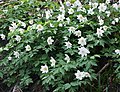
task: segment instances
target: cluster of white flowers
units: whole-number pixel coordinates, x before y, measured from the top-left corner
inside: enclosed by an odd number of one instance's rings
[[[78,54],[82,55],[80,56],[82,57],[87,56],[88,53],[89,55],[90,51],[86,48],[83,46],[87,45],[86,38],[82,37],[78,39],[78,44],[82,45],[80,46],[82,47],[78,48]],[[79,36],[81,36],[81,31],[77,32],[79,33]]]
[[[82,80],[82,79],[86,77],[90,77],[90,74],[87,72],[82,71],[84,72],[80,72],[78,69],[76,74],[75,72],[76,79]]]
[[[82,32],[84,32],[85,31],[80,28],[86,24],[90,24],[88,20],[90,15],[96,15],[96,11],[100,12],[99,13],[96,20],[97,22],[97,28],[95,33],[93,34],[97,35],[98,38],[100,38],[104,35],[108,28],[108,26],[105,20],[105,17],[102,16],[102,12],[103,14],[104,12],[105,16],[109,17],[111,16],[111,12],[108,8],[108,4],[110,3],[110,0],[106,0],[106,2],[104,3],[97,3],[89,2],[89,6],[88,9],[83,7],[85,6],[78,0],[77,0],[73,3],[72,4],[69,0],[65,2],[66,6],[63,5],[61,1],[59,9],[55,9],[60,12],[58,13],[56,13],[55,18],[56,18],[54,22],[49,23],[49,19],[53,19],[52,18],[54,15],[52,10],[45,10],[45,19],[46,25],[48,23],[50,28],[53,29],[58,25],[58,27],[65,27],[65,28],[70,35],[73,34],[77,40],[77,46],[80,46],[78,47],[77,48],[78,54],[82,56],[80,57],[84,57],[86,56],[90,53],[89,48],[88,46],[87,48],[87,40],[88,40],[87,36]],[[18,23],[12,22],[12,23],[9,27],[10,32],[14,32],[19,26],[21,27],[17,30],[21,33],[16,35],[15,36],[14,40],[18,42],[19,42],[24,39],[22,34],[24,33],[26,27],[26,23],[21,21],[22,20],[18,20]],[[40,33],[47,29],[42,23],[36,24],[34,24],[35,20],[32,19],[28,21],[30,28],[36,29],[38,34],[39,33]],[[69,41],[69,37],[68,35],[64,35],[64,46],[66,47],[65,50],[69,50],[69,49],[74,47],[74,43],[72,43],[71,38]],[[90,77],[90,74],[87,72],[80,72],[78,69],[76,74],[75,72],[75,75],[77,79],[81,80],[86,77]],[[56,41],[54,36],[53,35],[46,37],[46,42],[50,47]],[[72,59],[69,55],[70,54],[65,52],[64,56],[64,60],[69,64]],[[55,61],[55,58],[51,57],[50,58],[51,67],[55,67],[58,62],[57,63],[57,58]],[[41,70],[42,72],[43,73],[48,73],[48,67],[46,63],[45,65],[41,66],[40,72]],[[113,17],[115,18],[110,20],[112,20],[111,23],[112,24],[114,25],[118,23],[120,19],[120,17]],[[117,10],[119,10],[120,4],[120,0],[119,0],[119,4],[116,3],[111,6]],[[27,44],[25,47],[24,46],[26,52],[28,52],[32,50],[31,46]],[[13,54],[16,57],[14,58],[19,58],[20,56],[19,49],[18,51],[14,51]],[[0,34],[1,39],[4,40],[6,38],[4,34]],[[120,50],[118,49],[116,49],[114,53],[120,55]],[[75,22],[77,23],[72,25],[73,18],[74,18],[78,21]],[[13,57],[10,56],[9,55],[8,60],[12,60]],[[44,14],[38,14],[40,15],[44,18]],[[41,10],[39,9],[41,8],[37,8],[37,11]],[[55,24],[53,23],[57,21],[57,23]],[[72,18],[71,16],[74,14],[74,15]],[[85,12],[83,13],[80,12]],[[80,23],[80,27],[79,25]],[[83,33],[83,35],[81,34]]]

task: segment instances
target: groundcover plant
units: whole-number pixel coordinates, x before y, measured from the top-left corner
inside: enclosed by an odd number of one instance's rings
[[[112,2],[109,0],[104,1],[99,1],[99,0],[91,2],[75,0],[60,2],[62,1],[57,2],[46,0],[47,1],[31,0],[21,0],[15,1],[13,0],[11,1],[2,2],[0,8],[0,51],[2,58],[0,61],[0,73],[1,81],[6,84],[10,87],[17,85],[23,89],[35,83],[43,86],[45,92],[49,91],[56,92],[91,92],[99,92],[104,89],[107,91],[106,86],[107,88],[108,78],[114,77],[114,81],[119,84],[120,80],[120,0],[116,2]],[[107,64],[109,69],[106,69],[110,71],[105,71],[107,77],[102,77],[105,85],[101,87],[100,83],[94,83],[100,80],[100,73],[107,67],[103,66]]]

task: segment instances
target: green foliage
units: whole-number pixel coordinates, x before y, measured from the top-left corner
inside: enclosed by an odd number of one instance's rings
[[[75,0],[70,1],[75,6],[66,6],[66,2],[60,3],[50,1],[44,2],[36,0],[21,0],[19,1],[14,1],[3,3],[0,7],[0,18],[1,16],[0,25],[0,34],[4,34],[6,36],[3,40],[1,35],[0,51],[1,55],[4,55],[2,60],[0,62],[0,76],[8,86],[11,86],[17,84],[23,88],[28,86],[35,81],[36,77],[38,81],[42,79],[42,84],[45,88],[49,90],[52,88],[53,92],[76,92],[79,90],[83,90],[82,87],[83,85],[86,88],[95,83],[91,82],[97,79],[96,74],[99,68],[97,70],[98,62],[111,62],[115,63],[113,69],[113,73],[117,76],[115,77],[118,81],[120,77],[120,16],[120,6],[117,10],[114,6],[105,3],[104,8],[107,7],[105,11],[99,9],[100,3],[97,4],[99,5],[95,8],[86,2],[86,4],[78,6],[74,4],[81,4],[79,3],[74,3]],[[83,73],[78,79],[77,77],[77,73]],[[3,44],[7,39],[7,44],[3,45]],[[110,11],[110,15],[106,12]],[[85,78],[84,74],[88,74]],[[90,11],[91,8],[94,11]],[[77,15],[83,15],[80,17]],[[76,33],[79,31],[80,33]]]

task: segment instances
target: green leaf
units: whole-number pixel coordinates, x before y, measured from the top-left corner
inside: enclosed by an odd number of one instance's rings
[[[69,83],[66,83],[64,86],[65,90],[69,89],[71,86]]]
[[[0,78],[3,78],[3,74],[0,70]]]

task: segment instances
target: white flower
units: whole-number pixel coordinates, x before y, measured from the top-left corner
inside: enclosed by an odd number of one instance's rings
[[[105,11],[107,8],[106,4],[104,3],[100,3],[99,8],[98,6],[99,12],[105,12]]]
[[[50,45],[55,41],[50,37],[48,37],[47,41],[48,45]]]
[[[89,73],[88,72],[84,72],[84,77],[91,77]]]
[[[85,13],[87,12],[85,8],[82,8],[81,11]]]
[[[98,4],[99,3],[92,3],[92,7],[93,9],[97,8]]]
[[[71,14],[75,13],[74,12],[74,11],[71,7],[69,10],[68,8],[68,13]]]
[[[109,11],[104,12],[108,15],[106,16],[109,17],[111,13],[110,11]]]
[[[51,66],[55,66],[56,60],[52,57],[51,56],[50,63],[51,61]]]
[[[36,8],[37,11],[41,10],[39,9],[41,8]]]
[[[112,21],[112,24],[115,25],[115,21]]]
[[[76,29],[75,27],[69,27],[68,31],[71,33],[74,33]]]
[[[42,25],[40,24],[38,24],[36,28],[38,33],[39,32],[40,32],[44,29]]]
[[[89,14],[93,15],[94,13],[93,9],[90,8],[88,11],[88,15]]]
[[[86,45],[86,38],[82,37],[78,39],[78,44],[80,44],[82,46]]]
[[[8,59],[9,61],[12,60],[12,57],[9,56]]]
[[[81,35],[81,31],[79,30],[74,32],[75,36],[80,37]]]
[[[65,9],[63,5],[59,8],[60,12],[62,12],[64,14],[65,13]]]
[[[77,20],[78,18],[79,22],[86,22],[87,21],[87,17],[83,17],[80,13],[78,16],[77,14]]]
[[[21,34],[23,34],[25,30],[22,28],[20,28],[18,29]]]
[[[109,4],[111,0],[106,0],[106,2],[104,3]]]
[[[97,18],[100,20],[101,18],[98,14]]]
[[[71,6],[71,3],[68,1],[66,1],[66,6]]]
[[[21,25],[24,29],[26,27],[26,23],[25,22],[21,22]]]
[[[63,21],[65,18],[64,14],[59,14],[57,18],[58,18],[58,21]]]
[[[87,21],[87,17],[84,17],[82,22],[86,22]]]
[[[70,58],[66,53],[65,56],[64,60],[68,61],[66,62],[69,63],[70,62]]]
[[[69,40],[67,39],[69,38],[65,36],[63,37],[65,41]]]
[[[50,22],[50,27],[54,28],[53,27],[55,26],[51,23]]]
[[[78,48],[79,51],[78,54],[80,54],[82,57],[87,56],[88,53],[89,55],[90,51],[84,47]]]
[[[48,19],[52,16],[50,11],[48,9],[45,13],[46,15],[46,19]]]
[[[72,44],[68,41],[69,42],[65,42],[65,47],[66,45],[67,49],[72,47]]]
[[[119,23],[117,22],[119,22],[119,18],[115,18],[115,20],[114,18],[115,22]]]
[[[78,18],[79,22],[82,22],[84,18],[81,14],[79,15],[77,15],[77,20]]]
[[[102,28],[97,28],[97,33],[96,33],[99,38],[102,36],[103,36],[104,30],[100,29]]]
[[[30,51],[31,49],[30,45],[26,45],[28,46],[25,46],[26,51]]]
[[[5,40],[5,35],[4,34],[0,34],[2,40]]]
[[[76,74],[75,72],[76,79],[82,80],[84,77],[90,77],[90,74],[87,72],[82,71],[84,72],[80,72],[78,69]]]
[[[26,23],[21,21],[22,20],[18,20],[19,24],[21,24],[21,26],[25,28],[26,27]]]
[[[9,11],[7,10],[3,10],[4,13],[7,13]]]
[[[40,69],[42,72],[43,73],[48,73],[48,67],[45,63],[45,65],[40,67],[42,68]]]
[[[84,77],[84,72],[80,72],[78,69],[76,74],[75,72],[76,79],[82,80]]]
[[[14,27],[9,26],[9,28],[10,32],[14,32],[15,31]]]
[[[9,50],[8,47],[5,47],[4,50],[8,51]]]
[[[18,35],[17,34],[15,39],[18,43],[19,42],[21,41],[21,37]]]
[[[59,23],[59,27],[62,27],[64,25],[61,23]]]
[[[66,18],[68,25],[70,22],[70,18],[68,18],[70,17]]]
[[[92,4],[91,0],[88,5],[91,6]]]
[[[106,26],[104,26],[102,27],[105,32],[108,28],[107,26]]]
[[[104,20],[103,19],[99,19],[99,25],[103,25],[104,24]]]
[[[118,9],[118,4],[116,3],[112,5],[114,9],[115,8],[117,11]]]
[[[14,32],[17,27],[16,23],[12,22],[11,26],[9,26],[9,30],[12,32]]]
[[[12,22],[11,26],[15,29],[18,27],[16,23],[14,22]]]
[[[53,9],[50,9],[50,13],[52,14],[53,13]]]
[[[116,54],[120,55],[120,50],[118,49],[116,49],[115,52]]]
[[[82,11],[82,6],[80,7],[79,8],[78,6],[77,11]]]
[[[14,54],[15,58],[19,58],[20,55],[18,51],[14,51]]]
[[[33,20],[29,20],[29,24],[33,24],[34,21]]]
[[[74,2],[74,6],[82,6],[81,2],[78,0],[77,0]]]

